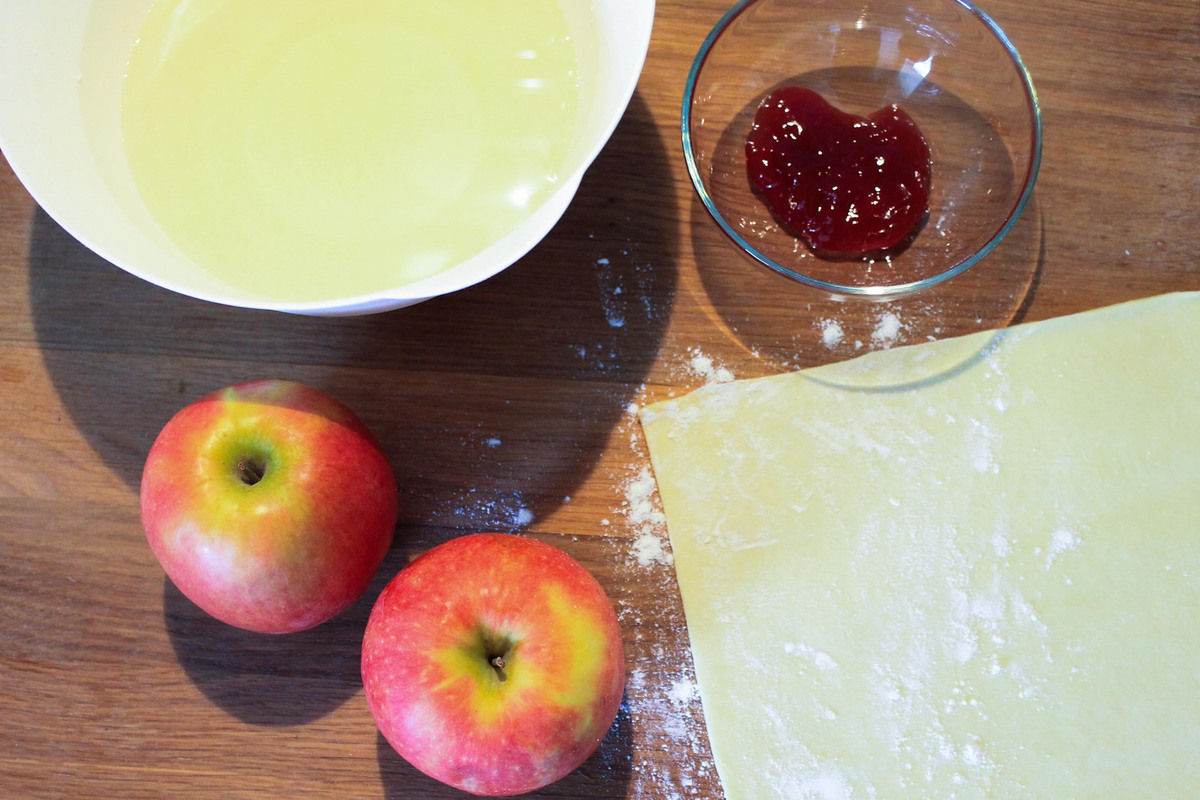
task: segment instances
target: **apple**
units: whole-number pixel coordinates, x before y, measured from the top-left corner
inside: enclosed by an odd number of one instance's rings
[[[287,633],[307,629],[333,618],[360,597],[379,568],[390,544],[398,514],[398,491],[392,470],[376,438],[350,409],[320,390],[286,380],[264,380],[234,385],[212,393],[183,408],[164,426],[147,456],[140,491],[142,521],[149,544],[166,573],[180,591],[208,614],[233,626],[263,633]]]
[[[480,533],[455,538],[423,553],[397,574],[377,598],[366,627],[362,651],[362,674],[368,706],[381,733],[403,758],[430,777],[473,794],[491,796],[522,794],[545,786],[572,772],[595,751],[616,717],[624,690],[625,663],[620,629],[611,601],[595,578],[575,559],[549,544],[514,534]]]

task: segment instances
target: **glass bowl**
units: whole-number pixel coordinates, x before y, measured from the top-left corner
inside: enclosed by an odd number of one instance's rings
[[[687,79],[682,110],[682,140],[689,173],[701,202],[729,239],[748,257],[786,277],[840,296],[893,297],[926,288],[966,271],[990,253],[1013,227],[1031,196],[1040,161],[1042,133],[1039,103],[1028,72],[1011,41],[990,18],[970,2],[952,0],[741,0],[719,21],[700,48]],[[807,87],[841,110],[862,117],[895,103],[914,120],[929,145],[931,160],[928,212],[905,247],[854,258],[831,258],[813,253],[802,240],[784,228],[749,183],[746,164],[746,138],[763,97],[785,84]]]

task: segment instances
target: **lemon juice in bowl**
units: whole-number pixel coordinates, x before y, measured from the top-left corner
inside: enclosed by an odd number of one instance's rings
[[[368,294],[411,283],[448,269],[483,250],[534,212],[568,171],[580,107],[579,49],[557,0],[440,0],[434,3],[375,0],[155,0],[143,22],[124,74],[120,112],[125,154],[137,189],[148,211],[176,247],[214,276],[249,293],[292,302]]]

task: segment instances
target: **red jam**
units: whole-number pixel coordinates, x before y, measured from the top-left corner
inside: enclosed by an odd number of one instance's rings
[[[843,257],[895,249],[908,244],[927,212],[931,165],[930,149],[913,119],[895,104],[861,117],[841,111],[808,88],[789,86],[772,91],[759,106],[745,147],[750,185],[763,196],[775,216],[816,253]]]

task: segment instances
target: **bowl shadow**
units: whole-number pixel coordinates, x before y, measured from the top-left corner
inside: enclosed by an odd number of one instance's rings
[[[381,440],[402,486],[401,525],[461,525],[513,530],[521,520],[553,509],[587,475],[657,355],[676,290],[679,216],[665,147],[646,101],[637,93],[610,141],[587,173],[571,206],[546,238],[517,263],[480,285],[405,309],[362,317],[318,318],[221,306],[181,296],[130,276],[84,248],[39,208],[33,218],[29,258],[31,307],[36,336],[51,379],[72,421],[107,465],[131,487],[138,486],[145,457],[158,431],[179,408],[213,389],[244,380],[279,376],[325,389],[356,411]]]
[[[520,796],[532,800],[577,800],[581,798],[626,798],[632,777],[633,726],[628,702],[623,700],[615,721],[596,751],[577,769],[557,782]],[[413,767],[398,754],[381,734],[377,734],[377,754],[384,795],[388,800],[409,800],[414,797],[429,798],[466,798],[472,795],[436,781]]]
[[[165,631],[184,671],[210,701],[241,721],[262,725],[303,724],[329,713],[360,689],[359,648],[371,601],[412,552],[464,532],[520,529],[557,507],[589,474],[657,355],[676,292],[679,215],[664,144],[645,99],[636,94],[612,138],[585,176],[575,200],[550,234],[520,261],[481,285],[409,308],[371,316],[318,318],[221,306],[178,295],[131,276],[85,248],[38,208],[33,218],[29,254],[29,295],[34,329],[48,375],[72,423],[107,467],[136,493],[147,452],[161,428],[180,407],[215,389],[240,381],[276,376],[323,388],[354,410],[379,438],[401,486],[401,513],[392,547],[372,586],[349,611],[309,631],[277,637],[245,632],[211,619],[164,579],[163,612]]]

